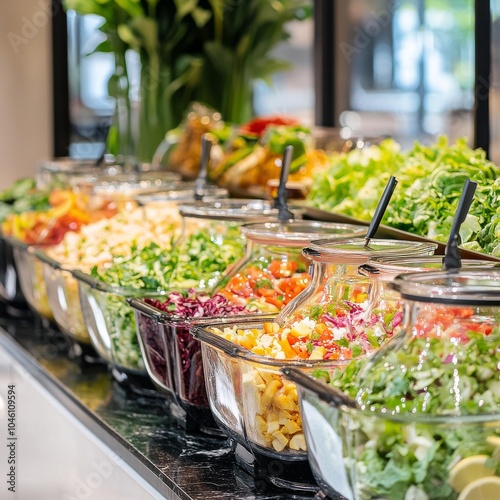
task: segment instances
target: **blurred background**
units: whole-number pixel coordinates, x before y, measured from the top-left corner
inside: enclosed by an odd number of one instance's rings
[[[327,114],[332,114],[336,125],[348,128],[353,134],[371,136],[392,136],[407,147],[416,139],[425,141],[439,134],[448,134],[451,139],[466,136],[472,145],[474,93],[474,0],[344,0],[334,2],[334,13],[331,26],[334,40],[330,64],[334,72],[334,84],[331,89],[334,106]],[[102,21],[98,16],[79,16],[70,10],[65,16],[58,4],[42,0],[20,0],[3,7],[0,25],[4,34],[0,47],[1,60],[8,70],[0,73],[0,92],[3,113],[0,119],[0,144],[3,156],[0,184],[6,186],[21,174],[32,175],[37,159],[60,153],[65,148],[72,157],[97,158],[102,152],[104,139],[112,117],[114,102],[108,93],[107,82],[114,69],[112,54],[100,52],[88,55],[103,39],[98,27]],[[290,23],[291,38],[276,48],[277,55],[293,64],[290,71],[276,73],[270,82],[256,81],[254,91],[254,110],[257,115],[289,114],[311,124],[321,122],[317,107],[318,78],[324,78],[326,68],[319,68],[318,45],[325,42],[315,36],[314,19]],[[491,158],[500,164],[500,0],[491,0],[492,23]],[[68,101],[69,129],[63,131],[57,117],[62,105],[58,100]],[[67,64],[67,89],[62,85],[59,93],[53,90],[54,74],[59,79]],[[131,77],[132,85],[138,85],[139,60]],[[68,27],[66,41],[60,35],[62,22]],[[131,63],[134,68],[134,54],[130,53]],[[60,60],[67,51],[67,61]]]

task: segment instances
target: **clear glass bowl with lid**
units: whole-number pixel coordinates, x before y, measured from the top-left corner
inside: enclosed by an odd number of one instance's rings
[[[80,186],[80,190],[86,190],[89,194],[91,202],[91,209],[103,206],[116,205],[122,208],[128,208],[129,205],[135,206],[136,202],[133,197],[143,194],[151,194],[161,190],[171,190],[175,189],[180,180],[180,176],[172,172],[157,172],[136,172],[122,173],[106,177],[101,177],[85,186]]]
[[[374,256],[389,255],[399,258],[418,255],[432,255],[436,248],[437,244],[395,240],[371,239],[368,244],[363,237],[343,240],[316,240],[303,250],[304,254],[312,260],[313,269],[311,282],[307,288],[283,309],[276,319],[282,334],[286,330],[295,350],[303,351],[304,357],[312,349],[320,349],[326,359],[347,359],[365,354],[379,347],[392,333],[392,324],[380,325],[377,318],[370,318],[369,304],[370,279],[358,273],[358,267]]]
[[[241,231],[248,241],[245,257],[234,267],[232,272],[219,284],[217,291],[228,298],[232,302],[260,312],[277,313],[308,286],[310,279],[309,270],[310,260],[302,254],[302,250],[313,240],[326,237],[339,239],[358,236],[366,232],[366,228],[358,225],[299,220],[250,223],[243,225]]]
[[[183,234],[175,245],[180,255],[178,264],[171,279],[172,288],[183,289],[195,288],[195,290],[211,292],[222,278],[230,272],[233,266],[244,254],[246,240],[240,229],[241,225],[249,222],[278,220],[278,210],[274,209],[269,202],[262,200],[229,199],[212,202],[197,202],[190,205],[180,205],[179,210],[183,220]],[[296,217],[303,215],[303,209],[292,209]]]
[[[388,286],[401,294],[404,304],[404,330],[370,358],[352,361],[343,371],[315,373],[328,385],[299,374],[291,377],[299,385],[299,396],[311,466],[325,494],[340,493],[349,499],[409,498],[474,500],[500,498],[500,270],[488,268],[464,268],[454,271],[412,273],[399,276]]]
[[[254,309],[254,315],[271,309],[275,312],[303,289],[309,281],[307,259],[301,255],[301,249],[313,239],[329,235],[343,237],[364,232],[365,228],[353,225],[297,220],[282,222],[259,222],[244,224],[240,229],[247,239],[247,250],[242,260],[234,266],[234,271],[217,287],[217,292],[227,300],[230,315],[242,314],[247,309],[246,315]],[[183,317],[174,310],[169,310],[160,304],[152,305],[151,300],[130,300],[135,311],[138,335],[148,370],[159,390],[175,393],[179,404],[191,419],[185,427],[192,428],[197,421],[204,431],[209,431],[213,427],[205,385],[200,343],[188,333],[195,317]],[[255,297],[236,293],[235,281],[247,283],[246,287],[254,286],[260,281],[265,290],[271,290],[264,281],[272,284],[273,296],[259,294],[259,308],[252,308],[250,304]],[[171,378],[175,384],[165,384],[165,360],[170,361],[174,374]],[[216,321],[215,315],[204,312],[203,317],[210,321]],[[281,293],[288,294],[285,300],[274,300]],[[254,270],[258,268],[260,274],[255,280]],[[286,284],[287,288],[279,292],[278,287]],[[225,304],[221,298],[217,304]],[[162,351],[158,346],[166,346]],[[294,287],[287,285],[293,282]],[[165,352],[170,354],[168,359]],[[275,274],[271,274],[269,267]]]
[[[38,189],[48,190],[65,188],[91,184],[97,181],[101,178],[111,177],[122,173],[122,167],[117,164],[106,163],[102,165],[97,165],[95,160],[78,159],[67,157],[61,157],[48,160],[42,160],[37,164],[36,173],[36,183]]]
[[[406,257],[382,256],[370,258],[367,263],[359,266],[358,273],[370,279],[369,294],[369,315],[372,328],[378,321],[380,328],[389,328],[394,336],[402,326],[403,308],[400,294],[388,286],[398,275],[417,272],[429,272],[443,269],[443,255],[433,255],[431,256],[419,256]],[[489,260],[462,259],[463,267],[488,268],[500,267],[500,262]]]

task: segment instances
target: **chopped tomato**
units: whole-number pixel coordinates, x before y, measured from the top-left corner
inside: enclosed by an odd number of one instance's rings
[[[293,261],[287,261],[273,260],[269,266],[269,272],[276,278],[284,278],[292,276],[294,272],[298,269],[298,263]]]

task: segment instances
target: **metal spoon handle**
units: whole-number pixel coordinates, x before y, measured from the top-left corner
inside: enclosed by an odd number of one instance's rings
[[[279,209],[278,220],[283,221],[293,219],[294,217],[293,213],[288,210],[287,203],[286,185],[288,178],[294,150],[293,146],[289,144],[285,149],[283,156],[278,189],[274,204],[275,208]]]
[[[212,146],[212,142],[207,133],[202,135],[201,142],[201,153],[200,170],[197,178],[195,184],[195,188],[194,199],[197,201],[202,201],[204,196],[206,187],[208,171],[208,167],[210,159],[210,155]]]

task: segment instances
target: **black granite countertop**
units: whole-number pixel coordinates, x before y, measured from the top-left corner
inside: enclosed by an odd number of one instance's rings
[[[87,364],[77,357],[70,359],[68,355],[69,342],[56,330],[44,327],[36,318],[11,319],[0,308],[0,345],[38,379],[46,389],[116,453],[124,459],[165,497],[197,500],[222,499],[245,499],[260,500],[283,499],[312,499],[315,493],[284,492],[263,481],[256,480],[237,465],[227,439],[185,432],[171,415],[169,409],[169,401],[165,399],[138,396],[112,380],[104,364]]]

